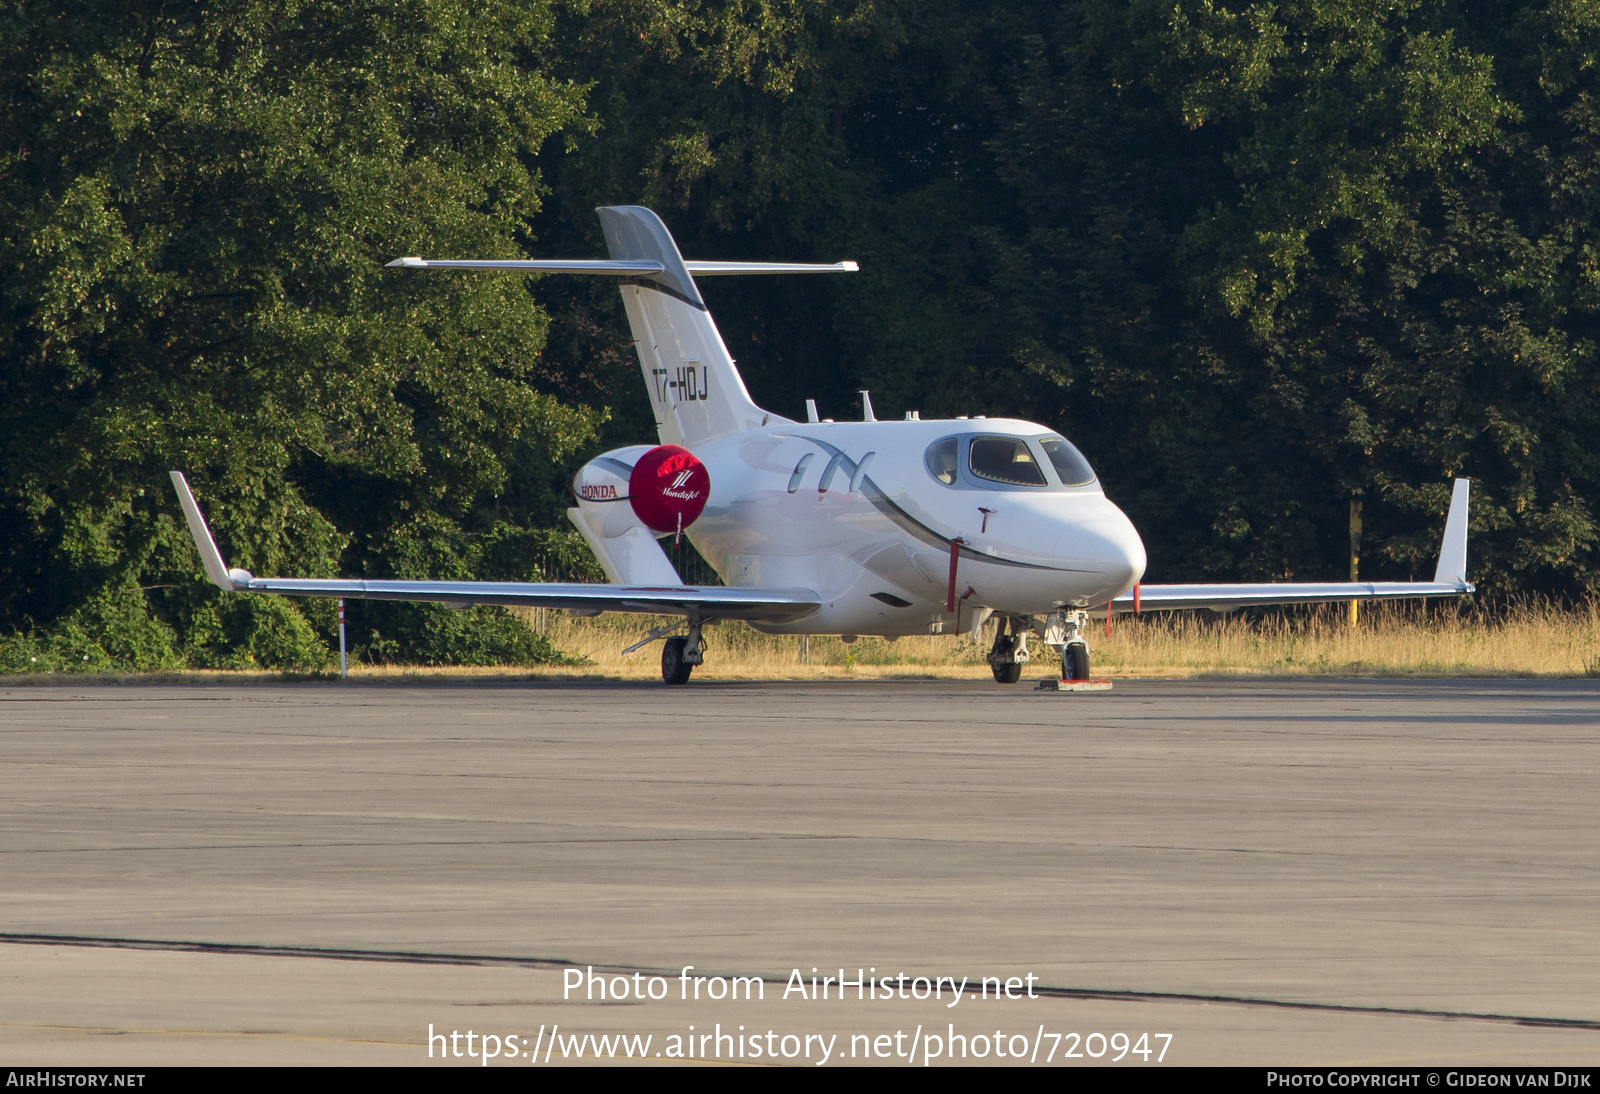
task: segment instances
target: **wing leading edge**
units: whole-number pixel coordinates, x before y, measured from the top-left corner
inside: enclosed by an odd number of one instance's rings
[[[1468,479],[1455,479],[1438,565],[1432,582],[1384,582],[1143,585],[1111,602],[1115,611],[1174,610],[1207,608],[1224,611],[1251,606],[1336,603],[1358,600],[1384,600],[1467,595],[1476,590],[1466,579]]]
[[[243,570],[227,566],[183,474],[174,470],[171,475],[193,539],[211,582],[223,590],[293,596],[318,596],[442,603],[456,608],[477,605],[551,607],[588,612],[614,611],[638,613],[701,615],[718,618],[786,622],[801,618],[821,606],[815,593],[801,589],[732,588],[715,586],[639,587],[605,584],[293,578],[259,578]]]

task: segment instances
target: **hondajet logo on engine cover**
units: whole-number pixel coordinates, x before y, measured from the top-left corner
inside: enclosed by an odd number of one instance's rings
[[[670,445],[662,445],[648,451],[636,462],[629,479],[629,499],[635,513],[646,526],[657,532],[675,532],[689,526],[703,511],[709,492],[709,473],[701,461],[685,449]]]

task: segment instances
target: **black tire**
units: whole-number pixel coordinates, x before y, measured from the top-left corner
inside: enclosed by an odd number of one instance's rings
[[[996,682],[1003,684],[1016,684],[1020,679],[1023,665],[1015,662],[1003,663],[991,662],[991,668]]]
[[[684,660],[688,638],[680,636],[666,639],[662,650],[662,675],[664,682],[670,685],[682,685],[687,683],[690,678],[693,666]]]
[[[1062,678],[1071,681],[1087,681],[1090,677],[1090,661],[1087,647],[1077,642],[1064,647],[1062,653]]]

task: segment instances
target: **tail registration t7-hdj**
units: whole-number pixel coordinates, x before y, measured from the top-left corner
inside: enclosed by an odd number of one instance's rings
[[[401,268],[594,274],[618,277],[661,443],[616,449],[590,461],[574,475],[571,519],[606,570],[607,584],[264,578],[227,566],[181,473],[171,475],[210,580],[223,590],[272,594],[549,607],[673,615],[679,623],[653,629],[639,644],[665,637],[661,668],[666,683],[684,684],[702,657],[702,628],[718,620],[741,619],[768,633],[899,636],[997,624],[989,662],[999,682],[1018,681],[1033,637],[1054,649],[1066,680],[1088,679],[1087,619],[1107,612],[1235,607],[1462,595],[1474,591],[1466,579],[1467,481],[1456,481],[1433,582],[1141,585],[1147,555],[1128,517],[1107,499],[1089,463],[1065,437],[1043,426],[1013,419],[877,420],[864,394],[862,421],[790,420],[754,404],[696,287],[695,276],[849,272],[856,264],[685,262],[656,214],[639,206],[598,209],[610,255],[608,260],[395,260]],[[725,583],[716,587],[684,584],[657,539],[685,534]]]

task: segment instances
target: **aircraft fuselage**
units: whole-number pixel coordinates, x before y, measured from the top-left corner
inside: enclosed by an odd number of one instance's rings
[[[1015,419],[782,423],[700,443],[694,450],[710,471],[711,492],[704,512],[686,534],[728,586],[814,588],[821,608],[802,620],[755,624],[770,633],[836,633],[893,636],[928,633],[930,627],[956,621],[947,609],[952,591],[967,606],[1026,616],[1103,604],[1133,587],[1145,571],[1145,549],[1129,519],[1105,496],[1097,480],[1067,486],[1038,443],[1058,436],[1045,427]],[[1004,440],[1023,443],[1034,460],[1022,469],[1038,484],[996,482],[973,473],[972,442]],[[956,462],[941,466],[946,482],[929,465],[931,446],[953,440]],[[960,542],[952,584],[952,541]]]

